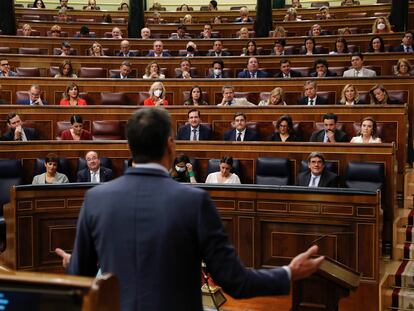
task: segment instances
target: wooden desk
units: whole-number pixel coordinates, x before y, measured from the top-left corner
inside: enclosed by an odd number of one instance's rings
[[[293,256],[306,249],[318,239],[320,254],[329,256],[362,273],[361,284],[355,294],[344,300],[345,310],[378,310],[379,269],[380,196],[374,192],[329,190],[289,187],[259,187],[243,186],[237,187],[202,185],[211,195],[220,213],[226,231],[241,259],[247,267],[264,268],[287,264]],[[11,202],[5,210],[8,238],[7,250],[0,255],[1,262],[19,270],[49,271],[60,268],[60,261],[52,250],[58,246],[70,251],[74,240],[77,216],[83,200],[84,191],[88,189],[89,185],[75,185],[29,186],[22,186],[13,189]]]

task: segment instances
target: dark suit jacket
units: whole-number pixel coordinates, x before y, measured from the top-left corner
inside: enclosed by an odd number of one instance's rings
[[[335,173],[331,172],[325,168],[323,172],[319,181],[318,187],[338,187],[338,177]],[[308,169],[308,171],[300,173],[298,177],[297,185],[302,186],[308,186],[310,182],[311,177],[311,173]]]
[[[220,38],[220,34],[216,33],[211,33],[211,37],[209,38],[207,38],[205,39]],[[200,34],[199,38],[202,39],[204,39],[205,38],[203,34]]]
[[[26,136],[26,137],[29,141],[32,140],[38,140],[39,138],[38,133],[36,129],[32,128],[23,127],[23,130]],[[3,136],[3,140],[9,141],[13,141],[14,139],[15,128],[10,128],[10,130]]]
[[[74,10],[74,7],[68,6],[65,8],[68,10]],[[61,6],[57,6],[56,9],[61,9]]]
[[[238,77],[239,78],[251,78],[250,73],[248,70],[244,70],[241,72],[239,72]],[[264,71],[260,70],[259,70],[256,72],[257,78],[266,78],[268,77],[268,73]]]
[[[117,56],[123,57],[133,57],[137,55],[133,52],[129,51],[127,55],[125,56],[124,56],[123,52],[119,52]]]
[[[219,78],[230,78],[229,73],[228,71],[222,71],[221,77]],[[206,78],[215,78],[214,73],[213,73]]]
[[[400,45],[394,48],[394,52],[405,52],[404,47],[401,43]],[[414,52],[414,45],[412,45],[412,49]]]
[[[249,16],[247,21],[244,21],[244,23],[250,23],[254,22],[253,18]],[[239,17],[235,19],[234,22],[239,23],[243,22],[241,17]]]
[[[325,76],[328,77],[336,77],[337,75],[337,73],[328,69]],[[310,77],[317,77],[317,73],[316,71],[311,73],[310,72]]]
[[[111,78],[116,78],[121,79],[120,73],[118,73],[116,74]],[[133,76],[131,72],[127,77],[128,78],[137,78]]]
[[[246,128],[246,131],[244,137],[244,141],[260,141],[260,137],[257,132],[248,128]],[[225,132],[224,136],[224,140],[227,141],[237,141],[237,133],[236,129],[232,129]]]
[[[290,71],[290,76],[293,77],[302,77],[302,75],[299,71],[291,70]],[[283,73],[280,71],[279,73],[274,76],[277,78],[283,78]]]
[[[185,125],[181,126],[178,130],[176,137],[177,140],[190,140],[191,136],[191,127],[190,123]],[[199,140],[211,140],[212,136],[212,132],[211,128],[208,127],[201,124],[200,123],[199,132]]]
[[[150,57],[155,57],[155,53],[156,52],[152,51],[150,52],[145,56]],[[171,56],[169,52],[167,52],[163,51],[162,54],[163,57],[169,57]]]
[[[16,101],[16,104],[23,105],[30,105],[30,100],[28,99],[24,99],[26,100],[20,100]],[[48,105],[47,101],[42,99],[43,106],[44,105]]]
[[[329,104],[327,100],[325,98],[318,96],[317,95],[315,105],[327,105]],[[308,105],[308,97],[306,96],[302,97],[298,100],[298,105]]]
[[[221,56],[231,56],[232,54],[228,51],[222,51],[221,54]],[[216,56],[214,51],[211,51],[207,53],[206,56],[210,56],[214,57]]]
[[[209,195],[203,190],[176,182],[165,172],[159,169],[139,167],[128,169],[124,175],[110,182],[99,185],[87,191],[78,221],[75,245],[68,269],[69,274],[89,276],[96,276],[98,261],[103,272],[110,272],[118,277],[120,289],[121,311],[149,310],[154,311],[176,311],[187,310],[202,311],[200,287],[200,266],[203,259],[216,283],[223,287],[226,293],[239,298],[263,295],[286,294],[289,290],[290,283],[285,270],[280,268],[257,270],[246,269],[238,258],[226,235],[219,215]]]
[[[113,179],[113,173],[111,169],[101,166],[100,167],[100,173],[99,171],[100,177],[100,182],[105,182],[109,181]],[[91,182],[91,178],[89,169],[87,168],[84,169],[77,172],[77,182]]]
[[[273,141],[280,142],[282,141],[279,133],[277,132],[273,132],[268,138],[269,141]],[[294,133],[290,133],[288,138],[287,138],[286,142],[291,142],[300,141],[300,140]]]
[[[310,140],[310,142],[323,142],[325,133],[325,130],[322,130],[312,133]],[[336,142],[349,142],[349,138],[347,136],[345,132],[336,129],[335,132],[335,138]]]

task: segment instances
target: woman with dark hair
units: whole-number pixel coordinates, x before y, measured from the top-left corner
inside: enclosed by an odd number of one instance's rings
[[[193,169],[193,167],[187,155],[181,154],[175,158],[173,166],[170,172],[170,176],[175,180],[179,182],[184,182],[197,183]]]
[[[46,8],[44,3],[43,0],[35,0],[32,6],[34,8]]]
[[[83,129],[83,120],[81,116],[79,115],[72,115],[70,119],[71,126],[70,128],[63,131],[60,136],[61,140],[92,140],[92,136],[90,132],[86,130]]]
[[[368,49],[368,52],[373,53],[378,53],[385,52],[385,48],[383,39],[379,36],[375,36],[371,38]]]
[[[79,89],[78,85],[72,82],[66,88],[64,94],[63,92],[63,97],[60,102],[61,107],[62,106],[86,106],[87,104],[85,100],[79,97]]]
[[[246,45],[243,49],[242,54],[239,56],[251,56],[258,55],[256,42],[253,40],[249,40],[246,44]]]
[[[350,142],[353,143],[382,143],[381,139],[377,135],[377,124],[374,118],[370,117],[365,117],[362,121],[360,130],[358,136],[353,137]]]
[[[48,153],[45,159],[45,164],[46,172],[38,175],[34,176],[32,183],[33,184],[46,184],[65,183],[69,183],[69,181],[66,175],[58,172],[57,171],[58,160],[59,160],[57,155],[53,153]]]
[[[122,2],[119,8],[118,9],[118,10],[123,11],[129,11],[129,7],[128,3],[124,2]]]
[[[273,141],[282,142],[286,142],[299,141],[293,130],[293,123],[291,117],[288,115],[283,115],[279,117],[279,118],[276,122],[275,128],[275,132],[270,136],[268,140]]]
[[[335,46],[334,51],[332,51],[328,54],[345,54],[349,53],[347,42],[345,38],[341,37],[335,41]]]
[[[312,37],[307,37],[304,42],[304,50],[302,54],[308,55],[312,55],[316,54],[316,46],[315,39]]]
[[[58,73],[53,77],[56,78],[77,78],[77,75],[75,74],[70,60],[64,60],[60,66],[59,67],[59,73]]]
[[[190,91],[189,97],[184,103],[184,105],[193,106],[195,106],[208,105],[208,104],[203,98],[202,90],[200,86],[196,85],[192,87]]]
[[[220,161],[220,171],[211,173],[208,175],[205,183],[210,184],[241,184],[239,177],[234,173],[230,172],[232,168],[233,162],[233,158],[228,156],[224,156]]]
[[[382,84],[376,84],[371,88],[369,92],[370,98],[370,104],[378,105],[389,104],[398,104],[398,102],[391,100],[386,89],[385,88]]]

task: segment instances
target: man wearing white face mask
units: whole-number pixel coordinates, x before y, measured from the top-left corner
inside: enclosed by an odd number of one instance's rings
[[[223,71],[224,66],[224,62],[220,59],[216,59],[218,60],[214,60],[212,64],[212,70],[209,70],[209,75],[206,77],[211,78],[217,79],[220,78],[229,78],[228,73]]]

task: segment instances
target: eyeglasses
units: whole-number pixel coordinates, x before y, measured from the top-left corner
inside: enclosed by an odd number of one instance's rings
[[[9,63],[2,63],[1,66],[10,66]]]

